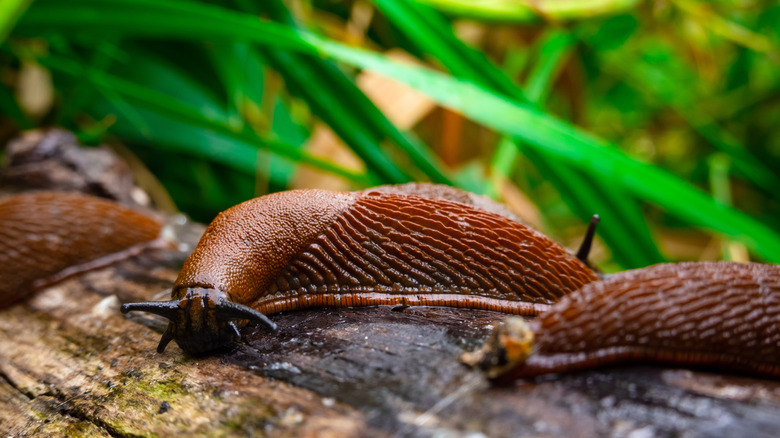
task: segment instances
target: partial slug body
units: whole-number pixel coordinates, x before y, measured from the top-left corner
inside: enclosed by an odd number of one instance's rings
[[[512,318],[498,328],[481,352],[464,355],[464,362],[479,362],[491,379],[498,383],[550,373],[573,371],[609,364],[655,362],[659,363],[710,366],[771,376],[780,377],[780,266],[752,263],[702,262],[696,263],[662,264],[616,274],[603,281],[591,283],[561,300],[548,311],[529,323]]]
[[[159,314],[171,320],[157,350],[162,351],[173,338],[186,353],[204,353],[235,341],[239,335],[234,321],[253,320],[273,326],[264,314],[314,307],[386,305],[423,305],[480,308],[515,314],[537,314],[568,293],[597,279],[596,275],[574,256],[542,234],[501,215],[455,202],[404,194],[377,192],[332,192],[320,190],[299,190],[272,194],[242,203],[220,214],[207,229],[198,246],[186,262],[172,290],[171,302],[125,304],[122,311],[141,310]]]
[[[35,291],[83,271],[98,268],[138,253],[157,241],[162,227],[158,221],[114,202],[82,194],[53,192],[37,192],[12,196],[0,199],[0,308],[6,307],[29,296]]]

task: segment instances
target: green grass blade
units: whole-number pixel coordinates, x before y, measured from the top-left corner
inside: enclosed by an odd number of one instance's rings
[[[300,162],[362,184],[366,183],[365,176],[309,154],[301,150],[271,138],[261,138],[246,129],[238,131],[226,121],[208,117],[198,110],[153,90],[104,73],[86,70],[71,60],[50,57],[41,60],[42,64],[52,69],[78,77],[84,77],[102,89],[107,89],[121,96],[123,100],[139,105],[176,120],[201,126],[245,144],[265,148],[274,153],[295,162]],[[235,153],[235,161],[226,162],[243,168],[243,161],[249,152]],[[257,153],[252,151],[252,156]]]
[[[179,1],[137,0],[75,0],[64,3],[57,0],[39,0],[22,16],[14,30],[15,35],[38,35],[55,32],[133,37],[159,37],[207,40],[211,38],[222,41],[249,41],[277,48],[315,53],[316,49],[285,26],[274,23],[260,21],[257,17],[206,4]],[[198,33],[193,35],[192,28],[198,29]]]
[[[204,4],[174,1],[126,0],[115,0],[111,2],[76,0],[65,5],[43,0],[39,7],[31,8],[20,22],[19,32],[24,35],[58,31],[98,33],[102,37],[106,35],[122,35],[126,37],[146,37],[193,38],[192,28],[198,28],[197,38],[224,41],[251,41],[277,50],[286,49],[312,54],[318,54],[318,49],[300,35],[312,35],[304,31],[291,29],[276,23],[260,21],[254,16]],[[399,132],[362,94],[358,92],[373,109],[369,115],[379,120],[380,124],[371,128],[383,132],[403,150],[417,167],[435,182],[445,182],[449,181],[432,153],[419,143]],[[384,179],[388,182],[403,182],[409,179],[398,169]],[[372,143],[372,137],[363,132],[355,132],[357,142],[349,144]],[[332,111],[340,104],[338,96],[332,96],[325,111]],[[309,69],[309,79],[318,78],[321,72],[316,69]],[[340,81],[342,87],[347,86],[355,87],[343,77]],[[339,133],[343,134],[349,128],[343,127]],[[352,111],[363,116],[366,112]],[[323,67],[333,71],[335,66]],[[291,65],[302,65],[292,60]],[[140,21],[145,26],[137,26]],[[299,72],[302,77],[307,72]]]
[[[686,87],[680,90],[680,78],[667,76],[666,71],[638,57],[634,59],[617,58],[606,56],[600,59],[610,70],[625,79],[628,84],[639,93],[655,100],[659,100],[679,113],[691,126],[697,132],[715,148],[731,158],[736,175],[754,184],[766,192],[773,193],[780,184],[780,176],[748,151],[736,138],[725,130],[710,116],[698,106],[691,106],[696,95],[687,97],[688,89],[693,87],[696,76],[692,72],[687,75]]]
[[[517,86],[486,57],[483,53],[468,46],[455,36],[448,22],[434,10],[408,0],[373,0],[384,14],[412,40],[422,52],[430,54],[438,60],[452,73],[476,83],[482,84],[487,88],[509,95],[520,101],[526,100],[522,90]]]
[[[96,90],[87,83],[82,81],[78,81],[71,87],[63,87],[59,89],[63,95],[63,102],[57,117],[58,124],[65,126],[76,117],[77,113],[95,96]],[[106,71],[118,56],[119,48],[115,43],[107,41],[102,41],[96,44],[90,55],[88,60],[83,61],[92,71]],[[67,55],[76,59],[81,59],[79,55],[70,47],[68,47]]]
[[[333,66],[311,66],[307,58],[300,58],[297,54],[266,49],[265,54],[271,65],[284,76],[290,89],[301,96],[311,107],[353,150],[364,162],[366,166],[378,175],[380,181],[394,183],[403,183],[409,181],[409,177],[391,160],[375,147],[379,140],[356,112],[343,103],[350,100],[338,96],[330,90],[321,86],[310,87],[311,84],[320,84],[328,79],[325,69],[329,70]]]
[[[554,29],[541,36],[541,48],[533,68],[526,82],[526,90],[525,94],[530,102],[539,105],[546,100],[547,95],[551,89],[553,80],[565,54],[571,47],[572,39],[567,33]],[[511,142],[501,141],[498,145],[491,163],[491,174],[501,175],[505,178],[510,178],[510,174],[519,155],[519,147]]]
[[[665,261],[654,242],[652,235],[638,203],[631,195],[595,174],[585,175],[581,170],[565,163],[560,163],[543,150],[519,146],[535,165],[543,169],[547,179],[552,181],[567,202],[582,220],[586,220],[594,213],[599,214],[602,220],[599,234],[612,250],[614,259],[623,267],[632,268],[641,267]],[[554,29],[544,34],[539,43],[539,54],[526,82],[526,95],[535,103],[542,103],[549,93],[562,61],[573,46],[574,41],[571,34]]]
[[[342,113],[345,118],[357,118],[356,122],[349,119],[345,125],[331,125],[342,138],[346,138],[358,136],[362,139],[374,141],[364,145],[359,142],[348,142],[362,158],[369,158],[368,165],[377,160],[382,161],[389,177],[384,179],[385,182],[400,183],[409,181],[410,177],[388,156],[379,156],[380,152],[375,145],[386,138],[398,146],[417,168],[426,176],[434,182],[443,183],[451,183],[438,158],[424,145],[399,131],[356,86],[352,80],[348,78],[330,61],[305,57],[295,54],[288,54],[283,58],[287,61],[278,67],[284,68],[284,76],[288,78],[296,78],[308,72],[310,77],[297,83],[296,88],[308,92],[309,101],[330,100],[330,104],[324,107],[318,105],[320,117],[334,119],[329,115],[335,111]],[[280,0],[264,3],[271,15],[281,21],[295,27],[295,20]],[[366,130],[365,134],[361,135],[360,130]]]
[[[20,17],[33,1],[31,0],[4,0],[0,2],[0,43],[3,43],[8,36]]]
[[[665,261],[655,244],[638,202],[621,188],[597,176],[590,174],[567,163],[562,163],[549,156],[545,150],[524,147],[523,151],[534,165],[542,171],[546,179],[552,182],[557,187],[566,202],[583,222],[587,222],[593,214],[599,214],[601,219],[598,234],[612,251],[613,258],[622,266],[628,268],[642,267]]]
[[[536,62],[528,76],[524,87],[526,95],[530,101],[539,104],[546,101],[547,96],[552,88],[552,83],[562,65],[563,60],[573,47],[574,40],[570,34],[560,30],[554,29],[544,34],[540,42],[540,52]]]
[[[541,21],[551,21],[585,19],[600,15],[617,13],[634,7],[639,4],[639,0],[598,0],[586,1],[580,0],[536,2],[512,0],[480,1],[468,0],[418,0],[447,12],[483,20],[494,20],[502,22],[535,23]]]
[[[221,82],[221,90],[225,95],[227,101],[226,110],[228,117],[228,123],[237,128],[244,128],[244,122],[241,112],[242,103],[246,97],[245,85],[246,81],[244,76],[245,72],[240,57],[239,50],[242,50],[238,46],[246,46],[241,43],[223,43],[208,47],[207,50],[208,57]]]

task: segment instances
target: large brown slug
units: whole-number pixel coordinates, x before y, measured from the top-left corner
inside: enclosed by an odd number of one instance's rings
[[[158,221],[114,202],[82,194],[54,192],[38,192],[11,196],[0,199],[0,308],[8,306],[31,295],[35,291],[83,271],[98,268],[138,253],[156,243],[162,227]]]
[[[744,264],[729,262],[676,263],[663,264],[616,274],[603,281],[591,283],[564,298],[536,320],[526,323],[520,318],[511,318],[499,325],[481,351],[464,354],[464,362],[483,367],[490,379],[499,384],[543,374],[572,371],[609,364],[655,362],[673,364],[710,366],[771,376],[780,377],[780,265]]]
[[[274,327],[264,314],[318,306],[425,305],[487,309],[516,314],[537,314],[570,292],[597,279],[596,275],[572,254],[542,234],[504,216],[460,203],[405,194],[377,192],[332,192],[320,190],[299,190],[272,194],[242,203],[220,214],[208,228],[181,271],[172,290],[172,301],[125,304],[121,311],[143,310],[171,319],[157,349],[161,352],[172,339],[188,354],[205,353],[236,340],[239,335],[234,320],[254,320]]]

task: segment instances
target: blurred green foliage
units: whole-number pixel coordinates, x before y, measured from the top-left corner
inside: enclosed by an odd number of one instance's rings
[[[341,177],[353,188],[418,180],[447,183],[500,198],[502,181],[511,181],[537,203],[550,231],[568,238],[563,230],[586,222],[593,212],[602,216],[601,235],[616,265],[635,268],[677,256],[658,246],[666,230],[703,230],[745,245],[760,260],[780,262],[780,50],[780,7],[773,2],[672,0],[668,3],[608,0],[588,2],[548,1],[471,2],[444,0],[307,1],[191,0],[40,0],[34,1],[6,1],[0,9],[0,37],[8,35],[0,48],[0,113],[21,128],[58,124],[75,131],[85,141],[96,142],[111,136],[128,144],[164,184],[180,207],[202,221],[231,205],[266,192],[285,189],[300,166],[313,167]],[[360,69],[369,69],[408,85],[496,135],[463,138],[458,162],[444,165],[430,146],[432,135],[443,134],[432,120],[423,120],[415,131],[400,131],[354,83]],[[56,102],[45,114],[33,116],[19,99],[18,78],[26,65],[40,66],[51,73]],[[305,146],[318,120],[334,131],[365,165],[360,171],[312,154]],[[403,49],[425,64],[421,67],[398,63],[383,53],[390,49]],[[370,11],[366,32],[356,36],[347,29]]]

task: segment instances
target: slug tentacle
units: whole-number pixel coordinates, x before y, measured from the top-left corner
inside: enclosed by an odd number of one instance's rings
[[[157,350],[156,348],[157,353],[163,353],[166,347],[174,338],[174,331],[173,326],[170,322],[164,332],[158,345]],[[127,312],[123,309],[123,313]]]
[[[179,305],[177,301],[163,301],[161,302],[148,302],[128,303],[121,306],[120,310],[123,314],[132,311],[142,311],[158,315],[166,318],[170,320],[175,319],[179,309]]]
[[[157,302],[128,303],[121,306],[121,312],[144,311],[162,316],[170,320],[157,348],[158,353],[162,353],[169,342],[174,339],[184,349],[192,354],[200,354],[228,344],[240,338],[240,333],[234,321],[238,320],[255,322],[263,324],[275,331],[277,326],[260,312],[246,306],[229,301],[223,293],[211,289],[189,288],[181,300]]]
[[[216,309],[215,309],[220,318],[232,321],[242,319],[263,324],[273,330],[277,329],[276,324],[269,320],[267,316],[249,307],[229,301],[224,298],[217,302]]]
[[[179,309],[171,320],[173,339],[188,353],[201,353],[228,343],[237,337],[228,322],[238,319],[248,319],[272,325],[263,314],[313,307],[385,305],[427,305],[478,308],[517,314],[537,314],[573,290],[599,278],[576,257],[540,233],[505,216],[461,203],[406,194],[370,191],[348,193],[319,190],[299,190],[273,194],[242,203],[220,214],[210,225],[182,269],[173,288],[172,297]],[[138,306],[127,310],[145,310]]]
[[[585,264],[590,266],[587,260],[591,250],[593,240],[594,240],[596,228],[597,224],[601,221],[599,215],[595,214],[592,217],[585,236],[581,245],[576,254],[577,258]]]

